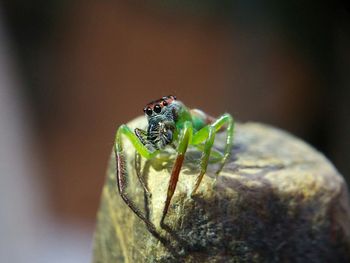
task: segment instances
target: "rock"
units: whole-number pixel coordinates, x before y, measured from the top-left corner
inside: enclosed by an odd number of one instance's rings
[[[150,232],[145,225],[129,208],[120,197],[116,185],[115,157],[113,152],[109,165],[98,216],[94,242],[94,263],[123,262],[127,263],[148,262],[317,262],[350,262],[350,208],[347,188],[344,180],[329,161],[324,156],[302,141],[285,132],[272,127],[256,123],[237,124],[235,136],[235,144],[231,158],[219,176],[214,175],[217,164],[210,164],[196,195],[192,199],[189,195],[198,172],[197,164],[200,153],[190,147],[181,173],[178,185],[165,220],[166,227],[160,227],[159,222],[164,204],[172,161],[164,162],[162,167],[158,161],[148,162],[143,161],[143,173],[147,180],[152,196],[148,198],[135,175],[134,162],[135,151],[124,139],[128,162],[129,180],[127,190],[130,196],[148,215],[157,228],[156,234]],[[132,128],[145,126],[145,119],[141,117],[128,124]],[[224,134],[219,134],[214,147],[223,149]]]

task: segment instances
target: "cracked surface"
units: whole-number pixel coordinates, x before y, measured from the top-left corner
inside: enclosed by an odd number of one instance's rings
[[[350,262],[350,209],[345,182],[335,169],[325,157],[300,140],[282,131],[265,125],[255,123],[237,124],[234,148],[230,159],[217,179],[215,175],[216,164],[210,164],[196,195],[192,199],[189,195],[198,172],[199,152],[190,148],[165,222],[167,226],[164,230],[158,225],[164,204],[172,162],[164,160],[142,161],[143,174],[147,181],[152,196],[146,196],[137,178],[133,165],[135,154],[133,148],[125,141],[129,175],[128,193],[150,217],[152,222],[157,226],[157,236],[151,234],[140,219],[136,217],[121,199],[116,189],[115,161],[113,153],[108,168],[106,182],[103,189],[94,242],[94,262],[271,262]],[[130,127],[142,127],[146,124],[144,118],[138,118],[129,124]],[[215,143],[216,149],[223,149],[223,136],[219,134]]]

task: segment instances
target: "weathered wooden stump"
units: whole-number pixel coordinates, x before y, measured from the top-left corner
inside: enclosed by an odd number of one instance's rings
[[[94,243],[94,263],[124,262],[128,263],[149,262],[350,262],[350,209],[347,188],[343,179],[325,157],[300,140],[283,131],[264,125],[255,123],[237,124],[234,148],[231,159],[217,178],[214,174],[216,165],[210,165],[196,196],[191,198],[189,194],[198,173],[197,164],[200,155],[198,151],[190,149],[180,176],[179,183],[165,221],[167,227],[161,229],[159,222],[165,199],[172,162],[143,162],[143,173],[153,196],[148,197],[144,192],[135,174],[134,163],[135,151],[125,139],[128,162],[129,180],[128,192],[130,197],[137,202],[157,227],[157,234],[150,233],[143,222],[129,209],[119,196],[116,186],[115,157],[113,152],[109,165],[98,217]],[[131,127],[144,127],[145,118],[139,118],[130,123]],[[223,136],[218,136],[215,146],[222,149]]]

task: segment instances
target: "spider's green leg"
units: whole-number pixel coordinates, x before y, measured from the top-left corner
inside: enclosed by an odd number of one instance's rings
[[[142,144],[146,146],[147,144],[147,132],[144,130],[137,128],[135,128],[134,131],[135,134],[141,142]]]
[[[116,151],[121,152],[123,147],[121,142],[122,136],[123,135],[128,138],[135,148],[141,155],[143,157],[147,159],[150,159],[154,157],[158,152],[159,151],[150,152],[147,148],[139,139],[134,132],[132,132],[130,128],[127,125],[123,124],[118,129],[116,134],[115,143]]]
[[[138,179],[144,190],[150,197],[151,195],[146,183],[143,178],[141,174],[141,155],[137,152],[139,151],[135,151],[135,168]],[[143,145],[147,147],[147,132],[144,130],[137,128],[135,128],[134,131],[135,135],[136,135]]]
[[[225,125],[227,125],[226,131],[227,135],[225,145],[224,154],[220,163],[219,169],[217,170],[216,174],[220,173],[222,169],[230,155],[233,146],[234,132],[234,121],[233,117],[229,114],[225,113],[213,122],[212,124],[205,126],[200,130],[196,133],[193,139],[192,144],[197,144],[201,143],[207,139],[209,132],[209,128],[210,126],[215,127],[216,132],[217,132]]]
[[[212,140],[214,140],[216,133],[226,124],[227,126],[226,130],[227,134],[225,147],[224,154],[221,159],[219,168],[216,174],[220,173],[223,167],[231,152],[233,144],[234,121],[231,115],[226,113],[209,125],[205,126],[201,129],[194,135],[192,140],[192,144],[197,145],[205,141],[203,153],[201,161],[201,171],[196,180],[196,182],[191,195],[195,194],[195,193],[198,188],[203,177],[206,171],[211,150],[213,144]]]
[[[227,160],[230,156],[233,147],[234,137],[234,127],[235,123],[233,118],[230,114],[226,113],[220,117],[212,124],[216,129],[216,131],[220,130],[223,125],[227,124],[226,133],[227,133],[226,138],[226,142],[225,146],[224,155],[220,163],[219,168],[216,172],[217,176],[220,173],[224,166]]]
[[[201,166],[200,174],[197,176],[195,184],[192,191],[191,196],[194,195],[198,188],[207,169],[209,159],[212,147],[213,146],[216,133],[215,127],[211,126],[209,126],[208,129],[208,136],[206,141],[204,145],[203,153],[202,154],[200,166]],[[195,133],[194,138],[196,137],[196,134]]]
[[[175,162],[172,169],[171,176],[168,187],[166,200],[161,219],[160,223],[162,226],[166,215],[173,195],[175,191],[179,176],[180,171],[184,160],[185,153],[189,144],[191,141],[193,132],[192,123],[188,121],[186,121],[181,131],[181,133],[179,137],[179,143],[177,149],[177,156],[175,160]]]
[[[125,125],[121,125],[118,129],[115,138],[115,143],[114,148],[116,157],[117,179],[117,185],[120,195],[124,201],[130,208],[139,218],[145,222],[149,229],[155,232],[155,227],[143,214],[140,210],[134,203],[127,195],[126,191],[127,181],[126,182],[127,175],[127,171],[126,167],[125,156],[123,150],[122,136],[127,137],[133,145],[138,153],[145,158],[148,159],[152,158],[153,156],[157,154],[157,151],[151,152],[143,145],[135,134]]]
[[[210,158],[208,162],[209,163],[215,163],[220,162],[224,155],[216,149],[212,148],[210,154]],[[204,144],[200,144],[198,145],[191,145],[193,146],[199,150],[199,151],[203,152],[205,147],[205,145]]]

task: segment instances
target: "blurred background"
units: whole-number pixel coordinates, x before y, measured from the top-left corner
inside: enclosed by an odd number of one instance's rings
[[[26,1],[13,0],[0,2],[0,262],[89,262],[94,224],[108,159],[112,146],[114,134],[118,126],[141,114],[145,104],[164,95],[173,94],[189,106],[202,109],[215,116],[229,111],[240,121],[259,121],[280,127],[302,138],[326,155],[346,178],[350,181],[350,7],[338,1],[312,1],[175,0],[129,1],[125,0],[91,1],[71,1],[45,0]]]

